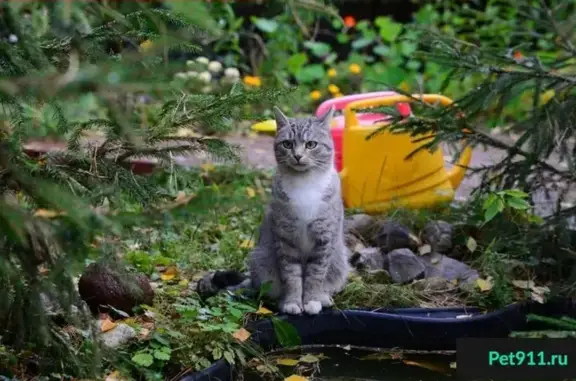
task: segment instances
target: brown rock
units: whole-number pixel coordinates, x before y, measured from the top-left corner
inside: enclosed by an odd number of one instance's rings
[[[150,285],[148,278],[143,274],[135,274],[126,272],[119,269],[110,264],[94,263],[87,267],[78,282],[78,290],[81,297],[87,304],[93,313],[104,312],[108,310],[107,305],[131,315],[135,306],[143,304],[152,305],[154,297],[154,292]]]

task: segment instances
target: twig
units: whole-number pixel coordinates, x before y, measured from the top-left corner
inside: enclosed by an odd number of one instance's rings
[[[318,35],[320,30],[319,28],[320,24],[320,20],[318,18],[315,23],[314,29],[313,33],[311,37],[311,40],[315,40],[316,39]]]
[[[559,27],[556,21],[552,15],[553,11],[547,6],[544,0],[540,0],[541,4],[545,10],[546,15],[549,22],[552,27],[562,43],[561,47],[569,51],[572,55],[576,55],[576,49],[572,43],[569,38],[562,33],[561,32]]]
[[[294,20],[300,29],[302,33],[303,34],[304,34],[306,38],[310,39],[310,34],[307,28],[302,21],[297,13],[297,11],[294,6],[293,1],[294,0],[287,0],[286,4],[290,10],[290,12],[292,15]]]
[[[241,32],[240,35],[244,35],[251,38],[256,41],[260,48],[264,56],[267,57],[269,56],[269,53],[265,43],[261,36],[256,33],[250,32]]]
[[[315,349],[337,348],[348,351],[351,350],[355,350],[380,353],[383,352],[391,352],[413,354],[428,353],[432,353],[446,355],[453,355],[457,352],[453,350],[425,351],[423,350],[406,350],[396,347],[389,348],[381,347],[375,347],[338,344],[310,344],[306,345],[303,345],[287,348],[276,349],[265,353],[265,356],[270,356],[280,354],[284,354],[289,351],[307,351]]]
[[[198,150],[198,146],[194,147],[192,142],[188,145],[186,145],[163,147],[150,147],[135,149],[129,151],[119,155],[115,160],[117,162],[121,162],[133,156],[140,155],[144,156],[148,155],[152,155],[160,153],[169,153],[175,151]],[[195,143],[199,145],[201,144],[201,139],[198,139]]]

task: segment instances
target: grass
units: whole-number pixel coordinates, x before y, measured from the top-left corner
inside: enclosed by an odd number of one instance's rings
[[[371,283],[360,277],[356,276],[351,278],[343,291],[335,297],[335,304],[339,309],[362,308],[397,308],[418,306],[422,299],[419,296],[419,292],[410,286],[394,284]]]
[[[118,353],[106,355],[105,373],[119,372],[137,379],[159,380],[188,371],[200,370],[220,358],[241,364],[258,351],[246,345],[248,337],[242,327],[247,320],[268,316],[268,311],[261,309],[260,301],[243,299],[226,292],[202,302],[194,289],[194,281],[207,272],[219,269],[236,269],[244,272],[246,258],[254,244],[270,189],[270,173],[250,170],[240,167],[215,167],[207,165],[182,175],[157,173],[158,191],[165,196],[164,219],[155,225],[134,224],[134,228],[115,237],[108,237],[95,245],[111,244],[129,269],[147,274],[156,292],[155,304],[144,308],[138,316],[121,320],[138,331],[138,340]],[[514,260],[526,267],[528,253],[532,253],[533,240],[527,239],[534,231],[503,214],[488,225],[482,225],[482,203],[472,202],[464,207],[424,211],[397,210],[382,217],[394,219],[418,232],[430,219],[440,219],[482,229],[482,234],[477,237],[476,247],[467,259],[490,285],[486,290],[473,285],[466,289],[451,284],[447,290],[430,290],[414,284],[400,285],[391,283],[387,277],[377,273],[352,275],[345,289],[335,299],[337,309],[359,308],[368,309],[423,306],[428,307],[463,305],[475,305],[489,309],[498,308],[528,296],[513,286],[512,279],[532,279],[534,272],[525,269],[519,273],[509,263]],[[117,212],[137,215],[147,210],[142,206],[126,204]],[[4,355],[10,349],[0,348],[0,366]],[[461,239],[456,244],[466,247],[466,239]]]

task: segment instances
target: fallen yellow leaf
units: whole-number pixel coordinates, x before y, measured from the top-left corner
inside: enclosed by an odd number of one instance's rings
[[[430,370],[441,373],[446,373],[448,370],[444,367],[440,365],[432,363],[426,362],[419,362],[407,360],[403,360],[403,363],[407,365],[415,366]]]
[[[246,240],[243,240],[240,244],[240,248],[253,248],[254,246],[254,241],[250,239]]]
[[[310,364],[315,363],[320,361],[321,360],[317,357],[311,354],[307,354],[298,359],[301,362],[308,363]]]
[[[108,318],[104,320],[103,319],[100,325],[100,330],[101,332],[105,332],[109,331],[113,329],[117,326],[117,323],[114,322]]]
[[[276,363],[279,365],[288,366],[294,366],[298,364],[299,362],[298,360],[294,359],[287,358],[283,358],[281,359],[277,359]]]
[[[122,376],[119,371],[115,370],[106,376],[105,381],[125,381],[128,379]]]
[[[411,233],[409,233],[409,237],[412,241],[418,245],[420,245],[421,242],[419,238],[415,235]]]
[[[164,272],[166,274],[171,274],[176,275],[178,274],[178,270],[176,266],[172,265],[173,266],[168,266]]]
[[[202,170],[204,170],[206,172],[210,172],[214,170],[215,169],[215,165],[212,163],[205,163],[200,166]]]
[[[189,285],[189,281],[186,279],[181,280],[178,284],[179,286],[186,287]]]
[[[305,377],[298,375],[292,375],[284,379],[284,381],[307,381],[309,380]]]
[[[232,334],[233,337],[237,340],[241,342],[247,341],[251,334],[244,328],[240,328],[240,329]]]
[[[165,281],[169,281],[175,278],[178,274],[178,270],[176,266],[169,266],[160,276],[161,280]]]
[[[269,364],[261,364],[256,366],[256,370],[260,373],[265,374],[269,373],[273,373],[278,370],[277,369]]]
[[[533,293],[534,293],[542,295],[548,293],[550,293],[550,289],[546,286],[533,286],[531,289]]]
[[[543,294],[540,294],[532,292],[530,296],[532,300],[536,301],[537,303],[544,304],[545,300],[545,298]]]
[[[190,199],[194,197],[194,195],[185,195],[187,194],[183,191],[179,191],[176,198],[175,197],[175,202],[176,202],[180,203],[189,201]]]
[[[183,191],[179,191],[174,201],[170,203],[164,205],[160,207],[161,209],[168,210],[181,206],[188,204],[192,199],[196,197],[196,194],[192,194],[194,193],[188,195],[184,192]]]
[[[59,216],[64,215],[67,213],[51,210],[43,209],[39,209],[35,211],[34,215],[35,217],[48,218],[53,218]]]
[[[246,192],[249,198],[251,198],[255,197],[256,193],[256,191],[251,187],[247,187],[246,190]]]
[[[123,323],[130,326],[137,326],[138,324],[135,318],[127,318],[122,320]]]
[[[260,307],[256,312],[256,314],[261,315],[272,315],[273,313],[272,311],[264,307]]]
[[[420,255],[424,255],[430,253],[432,250],[430,245],[426,244],[421,246],[420,246],[418,250]]]
[[[529,289],[534,287],[535,285],[533,281],[521,280],[512,280],[512,284],[516,287],[522,289]]]
[[[540,101],[542,105],[544,105],[548,103],[555,95],[555,93],[554,89],[550,89],[540,95]]]
[[[150,329],[144,328],[143,328],[139,331],[139,335],[138,335],[140,339],[146,339],[150,334]]]
[[[492,289],[493,285],[489,280],[479,278],[476,280],[476,284],[480,290],[480,291],[484,292],[489,291]]]
[[[477,248],[477,244],[476,240],[472,237],[469,237],[466,243],[466,245],[470,252],[474,252]]]

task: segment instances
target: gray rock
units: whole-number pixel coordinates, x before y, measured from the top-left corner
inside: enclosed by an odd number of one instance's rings
[[[100,336],[104,345],[107,347],[112,349],[117,348],[127,343],[138,336],[136,330],[126,324],[120,323],[116,327],[109,331],[102,333]]]
[[[365,214],[357,214],[346,217],[344,221],[344,232],[351,233],[366,240],[369,239],[372,234],[374,228],[376,224],[376,220],[372,216]]]
[[[43,309],[47,315],[52,316],[58,316],[63,314],[63,313],[62,309],[57,300],[56,300],[46,293],[41,293],[40,296],[40,305],[41,303]]]
[[[422,260],[409,249],[403,248],[399,249],[396,249],[387,254],[385,257],[384,265],[392,279],[396,283],[404,283],[409,282],[422,276],[425,272],[425,266]]]
[[[373,247],[368,248],[364,248],[357,251],[351,256],[350,262],[354,268],[360,271],[369,271],[382,270],[384,267],[384,258],[382,254],[380,249]]]
[[[356,252],[357,250],[365,247],[365,246],[362,240],[355,235],[351,233],[345,233],[345,243],[352,253]]]
[[[431,246],[432,251],[440,253],[447,253],[451,250],[453,245],[452,238],[454,229],[452,225],[444,221],[437,220],[435,221],[431,221],[425,225],[422,231],[422,240]]]
[[[65,311],[57,297],[52,295],[50,292],[42,292],[40,295],[40,303],[46,315],[51,317],[53,319],[60,319],[67,320],[78,319],[82,317],[81,314],[87,314],[88,310],[87,305],[82,301],[77,301],[76,305],[73,304],[68,307],[70,307],[69,311]]]
[[[439,253],[432,253],[428,255],[421,257],[424,262],[426,268],[425,273],[426,278],[440,277],[449,281],[457,280],[461,283],[469,283],[474,281],[479,278],[478,272],[462,262]]]
[[[396,222],[389,220],[385,220],[378,223],[378,227],[371,241],[377,246],[382,249],[385,254],[396,249],[405,248],[413,250],[417,249],[417,243],[408,228]]]

